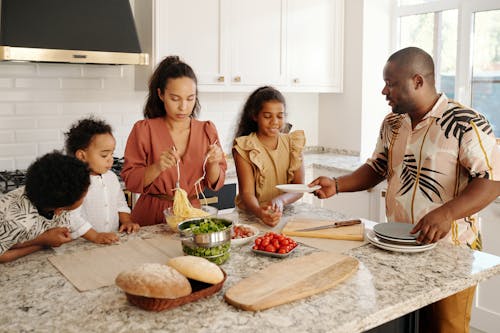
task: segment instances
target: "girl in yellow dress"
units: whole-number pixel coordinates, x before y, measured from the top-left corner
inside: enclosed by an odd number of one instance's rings
[[[305,143],[304,131],[296,131],[286,134],[282,132],[285,122],[286,103],[282,94],[277,90],[268,86],[257,88],[248,98],[241,114],[232,150],[238,178],[239,192],[235,200],[239,208],[252,213],[258,217],[266,224],[274,227],[279,221],[285,205],[293,203],[302,197],[302,193],[283,193],[275,187],[279,184],[299,184],[304,183],[304,168],[302,154]]]

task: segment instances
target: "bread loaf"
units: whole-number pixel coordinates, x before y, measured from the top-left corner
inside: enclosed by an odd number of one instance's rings
[[[175,269],[185,276],[191,279],[211,284],[216,284],[220,282],[224,279],[224,275],[221,269],[215,264],[211,262],[204,258],[195,256],[181,256],[170,259],[167,264]]]
[[[116,285],[129,294],[153,298],[169,299],[173,299],[189,295],[192,291],[191,286],[186,277],[174,269],[164,264],[152,263],[147,263],[133,269],[122,272],[116,277],[115,281]]]

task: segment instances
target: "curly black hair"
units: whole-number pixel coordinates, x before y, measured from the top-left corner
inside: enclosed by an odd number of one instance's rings
[[[195,105],[191,115],[192,118],[197,118],[201,108],[198,97],[197,78],[192,68],[177,56],[168,56],[160,62],[152,75],[149,82],[149,92],[143,113],[146,119],[151,119],[161,117],[165,117],[166,113],[163,101],[160,98],[158,94],[158,89],[163,92],[164,92],[169,79],[175,79],[185,77],[191,78],[196,83],[196,96]]]
[[[95,135],[102,134],[112,134],[112,130],[111,126],[102,120],[97,119],[93,117],[89,117],[80,120],[71,126],[68,132],[65,133],[66,139],[65,145],[66,153],[71,156],[75,156],[76,151],[86,149],[90,144],[92,139]]]
[[[257,132],[258,128],[258,124],[255,120],[262,108],[264,103],[272,101],[281,102],[286,109],[286,102],[284,97],[280,91],[270,86],[261,86],[249,95],[242,110],[236,131],[235,138],[248,135],[253,132]]]
[[[90,184],[90,175],[89,170],[86,164],[74,157],[65,155],[57,151],[43,155],[31,164],[27,170],[26,179],[25,191],[28,198],[36,207],[40,211],[65,207],[70,206],[77,202],[87,190]]]

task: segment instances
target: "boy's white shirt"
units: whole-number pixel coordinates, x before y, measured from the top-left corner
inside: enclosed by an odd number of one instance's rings
[[[130,213],[130,209],[127,204],[117,176],[113,172],[109,171],[101,175],[90,175],[91,180],[88,192],[81,207],[71,212],[71,237],[75,239],[83,235],[92,228],[98,232],[114,232],[118,231],[119,225],[119,212]]]

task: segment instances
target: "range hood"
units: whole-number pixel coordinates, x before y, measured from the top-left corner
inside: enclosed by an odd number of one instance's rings
[[[0,61],[22,61],[76,63],[148,65],[148,54],[142,53],[137,35],[129,0],[0,0]]]

